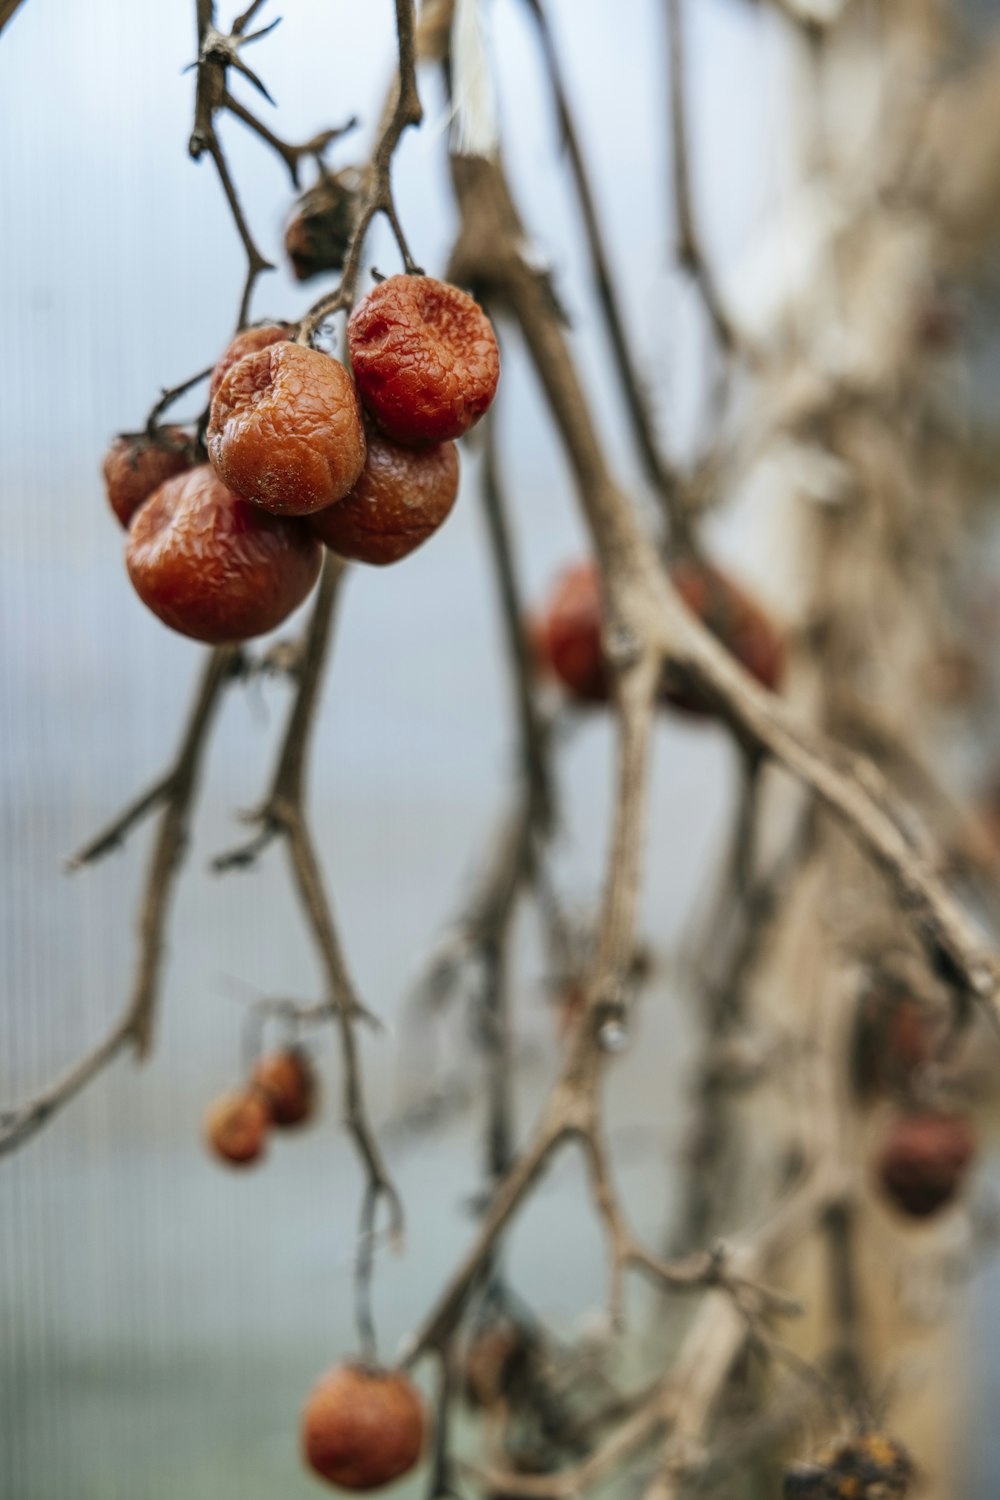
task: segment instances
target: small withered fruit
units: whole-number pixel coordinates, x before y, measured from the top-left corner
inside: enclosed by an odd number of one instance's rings
[[[353,1491],[368,1491],[384,1487],[411,1470],[419,1462],[424,1443],[426,1424],[424,1406],[418,1391],[402,1372],[369,1368],[347,1363],[332,1368],[319,1380],[307,1397],[301,1420],[301,1446],[304,1459],[314,1472],[337,1487]]]
[[[960,1193],[977,1150],[975,1133],[964,1114],[928,1111],[897,1115],[890,1125],[876,1158],[876,1177],[883,1194],[905,1215],[916,1218],[930,1217],[949,1205]]]
[[[102,468],[108,501],[119,522],[127,529],[136,511],[164,481],[189,469],[193,463],[193,445],[189,434],[179,427],[170,426],[159,430],[154,438],[145,433],[119,436],[111,444],[104,458]]]
[[[904,1500],[912,1489],[916,1476],[916,1467],[906,1449],[896,1440],[877,1430],[870,1430],[831,1442],[810,1463],[793,1465],[784,1473],[783,1500]]]
[[[530,625],[534,657],[541,670],[550,670],[577,703],[602,705],[610,700],[610,678],[603,647],[604,604],[599,571],[591,561],[566,570],[556,582],[540,625]],[[687,558],[671,566],[670,578],[686,604],[736,659],[763,686],[774,691],[780,684],[785,653],[781,636],[762,609],[745,592],[711,564]],[[666,668],[658,697],[661,703],[691,715],[710,715],[714,709],[705,694],[677,668]]]
[[[488,317],[473,299],[457,287],[421,274],[396,275],[381,282],[360,301],[348,323],[349,358],[363,403],[389,438],[406,446],[440,443],[460,437],[480,419],[493,401],[499,378],[499,348]]]
[[[323,273],[342,269],[357,218],[359,197],[358,172],[349,169],[338,174],[324,173],[316,184],[297,199],[285,230],[284,245],[295,278],[301,283]]]
[[[292,1128],[306,1123],[314,1115],[318,1090],[318,1083],[313,1065],[307,1053],[296,1047],[287,1047],[263,1056],[253,1071],[252,1082],[255,1089],[263,1098],[273,1124],[281,1128]]]
[[[206,441],[209,457],[220,478],[235,493],[274,514],[294,516],[308,515],[344,498],[360,478],[367,452],[360,406],[350,373],[339,361],[320,351],[291,342],[278,342],[242,358],[230,368],[213,399]]]
[[[126,542],[126,563],[131,581],[139,597],[161,621],[182,634],[210,644],[239,642],[275,629],[306,597],[317,580],[322,560],[322,549],[302,524],[268,514],[230,491],[206,464],[161,484],[135,515]]]
[[[753,678],[770,692],[779,690],[784,670],[784,643],[781,634],[762,608],[745,590],[712,564],[700,559],[688,558],[677,561],[670,569],[671,582],[689,609]],[[713,706],[705,693],[676,668],[667,667],[661,691],[662,700],[673,708],[694,716],[712,715]]]
[[[264,1151],[271,1119],[266,1102],[257,1090],[251,1089],[224,1095],[212,1104],[206,1114],[204,1124],[204,1137],[212,1153],[228,1165],[240,1167],[249,1165],[260,1159]]]
[[[599,574],[593,563],[587,562],[568,569],[557,579],[543,616],[532,632],[535,657],[557,678],[573,700],[584,705],[603,704],[609,702],[610,682],[602,645],[603,606]]]
[[[275,343],[290,341],[294,332],[293,326],[285,323],[266,323],[244,329],[235,335],[217,361],[211,375],[208,396],[210,405],[229,370],[242,359]]]
[[[458,493],[459,465],[457,449],[452,441],[416,450],[395,444],[379,432],[370,421],[366,421],[367,458],[359,480],[347,497],[309,518],[314,534],[340,557],[379,566],[397,562],[417,549],[442,525],[452,510]]]

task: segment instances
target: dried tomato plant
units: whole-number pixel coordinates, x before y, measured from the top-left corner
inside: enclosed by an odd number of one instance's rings
[[[507,182],[472,0],[395,0],[399,67],[368,162],[334,176],[324,157],[346,126],[289,145],[236,96],[241,79],[268,98],[244,51],[267,34],[258,0],[221,32],[212,0],[199,0],[193,156],[212,159],[247,258],[235,343],[213,370],[161,395],[142,434],[123,434],[108,457],[109,497],[124,526],[136,590],[167,623],[212,642],[173,764],[72,861],[94,865],[145,819],[157,819],[129,1000],[103,1042],[48,1088],[0,1114],[0,1152],[21,1145],[123,1051],[145,1057],[154,1040],[167,922],[217,708],[227,687],[261,671],[288,672],[295,691],[249,840],[215,859],[219,873],[245,868],[280,844],[325,977],[323,1002],[262,1001],[254,1015],[335,1027],[342,1055],[342,1113],[363,1170],[356,1279],[358,1346],[316,1386],[304,1413],[303,1452],[318,1474],[347,1489],[371,1489],[412,1469],[427,1448],[428,1495],[571,1497],[602,1489],[662,1500],[693,1491],[869,1496],[908,1494],[920,1463],[944,1494],[905,1398],[900,1278],[912,1221],[967,1211],[974,1108],[1000,1007],[999,957],[987,933],[996,908],[996,855],[970,796],[938,770],[956,682],[981,647],[959,583],[1000,471],[993,446],[946,397],[940,373],[960,347],[960,307],[1000,237],[1000,41],[975,55],[946,0],[771,1],[802,78],[800,176],[784,234],[803,237],[803,265],[746,315],[725,297],[699,236],[690,177],[683,0],[662,4],[677,258],[698,291],[721,376],[700,458],[685,465],[665,451],[626,317],[544,0],[528,0],[585,236],[595,300],[645,482],[642,496],[626,492],[610,464],[551,274],[540,267]],[[487,1181],[468,1247],[389,1372],[378,1366],[370,1296],[378,1228],[401,1241],[405,1212],[370,1115],[357,1029],[379,1024],[356,990],[309,821],[306,778],[346,559],[395,564],[447,519],[458,486],[454,441],[487,410],[497,385],[496,343],[483,309],[527,353],[563,447],[591,544],[534,618],[522,589],[493,420],[486,416],[479,472],[516,710],[520,771],[472,894],[430,955],[412,1007],[474,1005],[487,1080]],[[638,925],[654,722],[673,712],[723,726],[740,766],[730,849],[672,989],[690,991],[702,1035],[678,1210],[663,1248],[642,1242],[623,1211],[603,1099],[609,1067],[627,1068],[631,1022],[648,977]],[[640,1388],[552,1339],[505,1274],[503,1237],[560,1152],[579,1151],[608,1254],[609,1343],[626,1335],[625,1282],[632,1272],[663,1293],[663,1334]],[[563,732],[582,713],[610,715],[618,744],[614,807],[600,910],[583,928],[565,911],[552,870]],[[340,274],[296,325],[248,325],[266,260],[245,215],[217,127],[231,114],[283,160],[296,190],[305,161],[318,175],[288,226],[296,275]],[[416,265],[392,196],[393,157],[404,131],[422,124],[417,64],[439,71],[455,107],[450,160],[459,227],[443,283]],[[560,1071],[527,1138],[512,1127],[511,933],[521,908],[536,910],[560,992],[566,1041]],[[712,516],[762,470],[794,533],[795,584],[783,627],[708,555]],[[295,1047],[262,1059],[254,1043],[246,1083],[207,1118],[208,1143],[225,1162],[245,1164],[316,1107],[315,1077]],[[402,268],[358,303],[368,229],[379,216],[390,224]],[[321,541],[328,545],[303,639],[254,652],[244,642],[278,623],[315,583]],[[190,427],[164,417],[209,376],[211,404]],[[433,1361],[439,1394],[431,1422],[405,1371]],[[344,313],[352,372],[320,347]]]

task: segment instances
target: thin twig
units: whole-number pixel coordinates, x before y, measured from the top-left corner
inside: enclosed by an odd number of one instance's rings
[[[23,0],[0,0],[0,31],[1,33],[23,2]]]
[[[302,321],[297,336],[299,343],[310,344],[323,324],[336,313],[350,307],[355,294],[367,232],[375,217],[382,213],[392,227],[407,273],[418,274],[419,268],[412,257],[395,208],[391,180],[392,160],[401,137],[408,127],[420,125],[423,117],[416,81],[415,9],[413,0],[395,0],[399,65],[393,105],[387,121],[377,140],[368,169],[368,178],[338,287],[317,302]]]
[[[583,221],[591,268],[629,418],[647,477],[667,508],[674,531],[674,539],[687,538],[687,515],[680,501],[682,479],[663,453],[645,383],[638,369],[622,313],[604,235],[580,139],[563,76],[559,55],[542,0],[525,0],[536,22],[556,112]]]
[[[507,654],[514,688],[520,739],[520,758],[527,790],[529,818],[541,835],[550,832],[554,816],[554,801],[549,752],[550,730],[538,708],[535,686],[535,667],[531,658],[525,626],[526,610],[517,576],[509,516],[502,484],[497,449],[497,415],[492,413],[486,418],[482,465],[482,496],[496,574]]]
[[[173,770],[76,857],[76,865],[92,861],[119,841],[140,816],[162,804],[162,817],[148,868],[140,911],[138,956],[130,999],[122,1016],[103,1041],[52,1084],[21,1106],[0,1111],[0,1155],[23,1143],[86,1086],[125,1046],[132,1046],[139,1058],[145,1058],[150,1048],[163,967],[164,940],[171,898],[185,848],[190,814],[199,783],[209,732],[224,687],[231,677],[235,648],[221,647],[210,654],[200,682]]]
[[[753,354],[744,336],[738,333],[724,305],[714,275],[697,231],[691,193],[686,97],[686,77],[683,22],[683,0],[666,0],[669,35],[669,57],[672,166],[678,257],[681,264],[695,280],[720,346],[729,354],[738,351]]]
[[[335,608],[346,565],[328,553],[308,626],[296,691],[268,796],[262,806],[247,819],[259,825],[259,832],[248,844],[213,861],[216,871],[249,866],[276,839],[284,843],[298,895],[324,972],[332,1014],[338,1023],[342,1056],[345,1123],[354,1141],[376,1199],[384,1197],[389,1208],[391,1233],[396,1239],[403,1233],[402,1205],[369,1120],[355,1029],[359,1019],[373,1019],[362,1003],[351,978],[316,853],[306,811],[306,772],[318,701],[331,639]]]
[[[356,128],[358,124],[358,119],[352,115],[342,126],[325,130],[298,145],[284,141],[227,90],[223,102],[227,111],[245,125],[271,148],[285,162],[292,184],[296,188],[300,187],[299,170],[303,158],[312,157],[319,163],[330,145]]]

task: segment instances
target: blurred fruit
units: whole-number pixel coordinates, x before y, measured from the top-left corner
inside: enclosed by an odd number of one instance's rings
[[[301,1439],[304,1459],[317,1474],[340,1488],[355,1491],[369,1491],[388,1484],[411,1470],[419,1462],[424,1440],[426,1421],[421,1396],[402,1372],[369,1369],[345,1363],[328,1371],[309,1393],[302,1416]]]
[[[283,1128],[294,1127],[307,1122],[314,1114],[318,1089],[316,1075],[308,1055],[297,1048],[287,1048],[264,1056],[253,1071],[252,1084],[265,1101],[273,1125]]]
[[[902,1212],[911,1217],[929,1217],[953,1201],[963,1187],[968,1170],[976,1154],[976,1139],[971,1126],[965,1116],[940,1112],[925,1112],[898,1116],[891,1124],[877,1157],[876,1175],[883,1192]]]
[[[260,1158],[265,1148],[270,1116],[263,1098],[254,1090],[227,1094],[211,1105],[205,1119],[204,1132],[207,1145],[217,1157],[229,1165],[241,1167],[252,1163]]]

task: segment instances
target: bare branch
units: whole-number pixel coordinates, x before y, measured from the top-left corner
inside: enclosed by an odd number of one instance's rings
[[[12,18],[21,5],[22,0],[0,0],[0,33]]]
[[[354,298],[366,236],[372,222],[378,214],[384,215],[392,228],[407,272],[415,275],[419,270],[411,255],[396,212],[391,185],[392,160],[401,137],[408,127],[420,125],[423,117],[416,81],[415,9],[413,0],[396,0],[396,14],[399,67],[392,108],[377,140],[368,169],[368,184],[363,191],[361,206],[345,261],[339,286],[317,302],[302,321],[297,336],[299,342],[310,344],[325,321],[350,306]]]
[[[594,195],[563,76],[559,56],[542,0],[525,0],[538,26],[543,56],[582,218],[595,282],[624,399],[638,450],[650,482],[666,505],[675,531],[685,537],[687,529],[686,513],[680,502],[681,479],[662,451],[644,381],[638,369],[629,340]]]
[[[226,110],[260,138],[284,161],[294,187],[299,188],[299,169],[303,158],[311,157],[320,163],[327,148],[334,142],[355,129],[359,122],[353,115],[342,126],[325,130],[298,145],[284,141],[271,130],[227,90],[223,102]]]
[[[641,660],[666,661],[692,675],[740,737],[781,763],[840,818],[848,832],[885,876],[920,938],[935,969],[955,987],[958,997],[981,999],[996,1013],[997,961],[938,875],[939,861],[914,843],[911,818],[870,762],[850,754],[801,724],[780,699],[761,688],[685,607],[665,575],[629,501],[610,477],[597,435],[596,424],[570,356],[564,331],[554,316],[542,282],[520,254],[521,231],[498,163],[466,158],[454,166],[464,221],[454,260],[465,269],[473,264],[517,319],[560,430],[603,571],[609,612],[608,641],[611,659],[624,648],[639,651]]]
[[[753,354],[744,337],[738,333],[724,305],[713,273],[697,232],[691,193],[686,97],[686,77],[683,22],[683,0],[666,0],[669,35],[669,54],[672,172],[677,230],[677,252],[680,263],[696,281],[705,307],[720,345],[728,354],[740,350],[749,356]]]
[[[374,1019],[360,1000],[346,962],[307,819],[305,781],[309,749],[332,632],[335,607],[346,565],[330,553],[326,558],[304,646],[296,691],[267,800],[248,820],[259,824],[259,833],[248,845],[213,862],[217,870],[250,865],[272,841],[281,840],[286,848],[294,881],[328,985],[330,1010],[338,1024],[344,1070],[343,1081],[345,1120],[376,1198],[384,1197],[389,1207],[392,1233],[399,1237],[403,1223],[402,1205],[369,1121],[355,1031],[359,1019]]]
[[[214,650],[208,658],[173,770],[75,858],[78,865],[92,860],[119,841],[140,816],[162,804],[162,817],[147,873],[139,920],[139,951],[131,995],[124,1013],[105,1039],[54,1083],[21,1106],[0,1111],[0,1155],[21,1144],[50,1119],[127,1046],[132,1046],[141,1059],[149,1052],[162,973],[164,940],[172,893],[186,843],[190,814],[198,786],[209,732],[223,689],[230,677],[235,648],[225,647]]]

